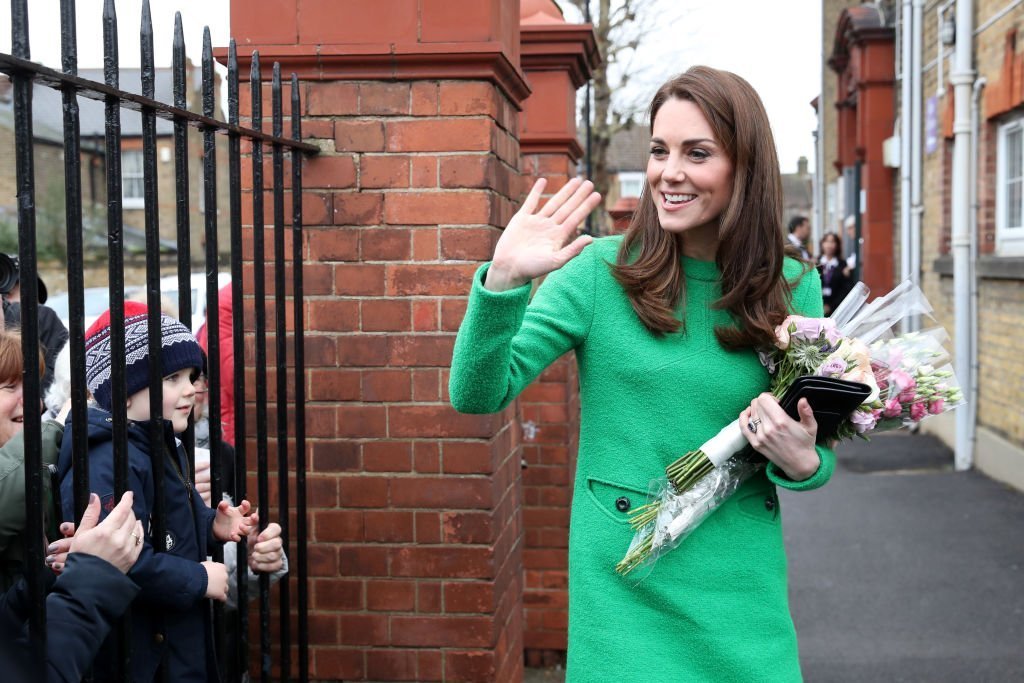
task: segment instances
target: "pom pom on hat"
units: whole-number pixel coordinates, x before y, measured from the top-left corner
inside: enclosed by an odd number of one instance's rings
[[[149,342],[147,308],[144,304],[127,300],[124,305],[125,333],[125,370],[126,396],[131,396],[149,385]],[[86,331],[85,348],[86,379],[88,387],[99,405],[107,411],[111,411],[111,372],[110,311],[106,310]],[[202,358],[199,345],[189,329],[179,321],[165,314],[161,314],[160,321],[162,378],[185,369],[202,367]]]

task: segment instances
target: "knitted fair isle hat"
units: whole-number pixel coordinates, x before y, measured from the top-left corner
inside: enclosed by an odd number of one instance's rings
[[[125,331],[125,368],[126,396],[131,396],[149,385],[149,361],[147,307],[139,302],[126,301],[124,305]],[[111,411],[111,376],[110,311],[106,310],[86,332],[85,346],[86,379],[88,388],[100,406]],[[199,344],[187,327],[177,320],[165,314],[160,314],[162,377],[186,369],[202,367],[202,358]]]

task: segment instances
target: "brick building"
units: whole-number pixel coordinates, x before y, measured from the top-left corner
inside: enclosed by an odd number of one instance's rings
[[[33,92],[33,118],[35,142],[36,189],[39,194],[38,238],[41,245],[56,244],[56,248],[41,253],[42,259],[59,257],[65,241],[63,182],[64,172],[63,141],[63,112],[61,92],[36,83]],[[83,221],[85,230],[86,260],[99,262],[105,271],[106,247],[106,185],[104,159],[104,103],[80,96],[79,101],[81,148]],[[142,118],[137,111],[121,109],[122,160],[122,201],[126,256],[130,266],[144,258],[144,208],[142,172]],[[176,250],[176,207],[173,124],[165,119],[156,118],[158,212],[161,238],[170,255]],[[195,263],[204,259],[204,194],[202,190],[202,137],[196,129],[188,128],[189,200],[192,242],[191,257]],[[11,163],[0,165],[0,221],[16,210],[13,117],[8,80],[4,76],[0,97],[0,155]],[[223,217],[218,221],[218,243],[225,254],[228,241],[226,164],[218,164],[218,210]],[[198,67],[186,64],[186,108],[201,113],[201,77]],[[155,69],[155,100],[173,103],[173,78],[171,68]],[[141,95],[141,70],[125,68],[120,71],[120,88]],[[100,82],[104,81],[103,69],[79,69],[79,77]],[[216,136],[219,158],[226,158],[226,136]],[[216,74],[215,117],[221,118],[219,91],[220,77]],[[10,231],[16,241],[16,229]]]
[[[912,100],[901,101],[902,78],[911,76],[914,62],[903,62],[893,47],[903,24],[900,2],[860,3],[826,0],[823,4],[823,54],[830,58],[824,68],[821,125],[826,160],[819,199],[833,225],[856,213],[853,196],[842,183],[849,160],[875,166],[882,181],[866,184],[860,219],[876,241],[863,257],[877,291],[885,291],[899,279],[901,258],[920,265],[916,275],[935,310],[935,318],[954,338],[957,333],[952,233],[956,201],[969,201],[967,235],[974,244],[966,287],[975,281],[977,293],[960,312],[975,330],[951,343],[967,343],[969,363],[976,368],[973,381],[958,367],[961,382],[974,385],[973,405],[976,436],[971,448],[977,468],[1024,490],[1024,367],[1012,341],[1024,324],[1024,226],[1020,172],[1024,143],[1024,91],[1021,87],[1024,62],[1017,35],[1024,27],[1024,6],[999,0],[977,0],[970,5],[973,24],[969,38],[974,83],[971,106],[976,121],[962,131],[974,138],[975,155],[969,159],[969,198],[954,196],[954,88],[952,82],[954,44],[964,39],[957,29],[957,2],[925,3],[921,9],[919,71],[916,75],[920,90],[920,199],[909,213],[920,217],[919,239],[901,239],[901,203],[906,186],[901,185],[900,166],[914,160],[893,157],[893,149],[900,144],[900,116],[913,117]],[[957,412],[923,423],[952,445],[957,442]],[[871,98],[884,104],[867,116],[850,115]],[[876,269],[870,261],[879,257],[885,266]],[[906,41],[914,29],[908,24]]]

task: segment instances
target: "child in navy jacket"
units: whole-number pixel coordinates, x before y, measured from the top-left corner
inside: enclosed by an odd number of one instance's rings
[[[131,611],[131,680],[139,682],[153,681],[162,661],[169,681],[202,683],[218,680],[207,598],[226,600],[229,577],[223,564],[205,560],[216,542],[238,541],[259,523],[247,500],[235,508],[223,501],[216,510],[206,507],[191,482],[185,452],[176,436],[186,429],[194,400],[193,378],[202,364],[198,342],[182,323],[166,315],[161,316],[161,360],[163,380],[163,411],[150,411],[149,388],[148,324],[145,305],[125,302],[126,383],[128,428],[128,485],[134,494],[133,512],[146,528],[143,551],[128,576],[142,589]],[[114,507],[114,476],[111,390],[110,319],[108,310],[86,332],[86,380],[98,406],[87,413],[89,488],[100,495],[104,514]],[[165,539],[153,539],[152,518],[155,504],[154,463],[150,434],[150,419],[161,420]],[[72,437],[65,435],[58,464],[65,520],[73,520]],[[109,637],[94,665],[96,681],[111,680],[115,677],[113,639]],[[69,422],[68,429],[80,428]]]

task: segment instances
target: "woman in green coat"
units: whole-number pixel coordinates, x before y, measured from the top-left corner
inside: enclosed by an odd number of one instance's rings
[[[662,86],[652,101],[648,182],[626,237],[571,239],[582,220],[601,201],[590,183],[573,180],[542,204],[544,181],[539,180],[496,244],[494,259],[477,272],[455,347],[450,384],[451,403],[462,412],[486,413],[501,410],[551,362],[572,349],[580,367],[581,429],[570,529],[568,681],[673,681],[698,682],[797,681],[801,679],[794,627],[788,609],[786,567],[776,486],[810,490],[829,480],[835,455],[814,445],[817,428],[806,400],[800,403],[800,421],[789,418],[766,391],[770,380],[755,351],[772,344],[774,327],[790,312],[821,316],[820,282],[817,273],[784,256],[781,179],[767,116],[755,91],[738,75],[696,66]],[[628,523],[629,511],[645,501],[649,485],[674,458],[700,445],[736,417],[756,427],[746,438],[770,461],[764,472],[746,483],[678,548],[662,557],[645,577],[614,572],[633,535]],[[532,280],[547,277],[530,301]]]

